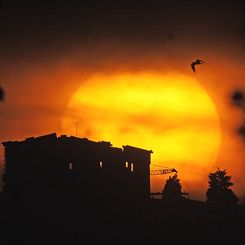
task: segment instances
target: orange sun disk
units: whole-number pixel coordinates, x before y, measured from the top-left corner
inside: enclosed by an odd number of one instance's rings
[[[70,100],[62,120],[61,132],[70,135],[77,133],[79,137],[86,137],[92,140],[100,140],[109,141],[115,146],[120,147],[125,144],[153,150],[152,159],[152,164],[177,168],[184,187],[190,190],[200,183],[202,176],[206,177],[216,159],[221,139],[219,119],[214,103],[205,90],[194,78],[177,73],[163,74],[142,73],[130,74],[132,73],[106,75],[97,74],[84,81]],[[151,191],[160,191],[164,183],[164,175],[151,178]]]

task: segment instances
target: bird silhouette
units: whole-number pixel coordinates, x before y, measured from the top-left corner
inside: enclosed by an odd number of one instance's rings
[[[201,64],[205,63],[205,62],[199,59],[195,59],[197,60],[191,63],[191,67],[194,72],[196,72],[195,66]]]
[[[0,101],[3,101],[4,99],[4,91],[0,86]]]

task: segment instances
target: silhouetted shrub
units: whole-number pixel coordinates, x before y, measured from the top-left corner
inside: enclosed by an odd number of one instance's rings
[[[236,205],[238,200],[237,196],[234,193],[229,187],[233,186],[233,182],[231,180],[231,176],[228,176],[226,170],[220,170],[218,167],[218,170],[213,173],[208,174],[209,182],[209,187],[206,193],[207,201],[207,202],[225,206],[229,206]]]
[[[175,174],[175,175],[171,177],[170,175],[169,179],[166,182],[166,183],[162,192],[162,199],[168,201],[177,201],[183,199],[182,192],[182,188],[179,180],[177,174]]]

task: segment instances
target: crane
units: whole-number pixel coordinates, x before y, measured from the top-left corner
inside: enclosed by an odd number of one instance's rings
[[[178,173],[176,172],[178,171],[173,168],[165,168],[167,169],[152,170],[150,171],[150,175],[162,175],[172,173]]]
[[[150,170],[150,175],[161,175],[173,173],[177,173],[177,170],[173,168],[170,168],[157,165],[151,164],[152,165],[157,167],[161,167],[161,169],[154,170]],[[162,193],[160,192],[156,192],[154,193],[150,193],[150,195],[153,199],[153,196],[162,196]]]
[[[151,164],[151,165],[159,167],[163,168],[162,169],[158,169],[152,170],[150,171],[150,175],[162,175],[172,173],[177,173],[177,170],[173,168],[164,167],[159,165]]]

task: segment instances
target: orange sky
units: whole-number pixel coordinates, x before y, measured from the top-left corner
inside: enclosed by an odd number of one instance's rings
[[[112,74],[130,74],[135,75],[144,73],[164,76],[168,74],[180,74],[194,79],[209,97],[217,111],[221,133],[221,142],[216,160],[207,164],[207,170],[195,164],[185,165],[176,162],[184,190],[191,193],[190,197],[204,200],[207,186],[207,174],[218,167],[227,169],[232,176],[234,183],[234,190],[242,200],[245,196],[245,184],[243,177],[245,170],[245,143],[236,132],[245,119],[243,113],[231,104],[230,96],[234,89],[245,89],[244,79],[245,75],[244,64],[244,14],[239,2],[232,1],[219,1],[215,2],[210,0],[205,2],[189,1],[168,1],[151,6],[149,11],[148,2],[140,1],[140,6],[127,5],[124,0],[122,7],[106,11],[107,5],[89,8],[83,13],[70,11],[60,13],[49,11],[45,12],[29,11],[0,14],[0,18],[4,32],[0,41],[1,54],[0,61],[1,86],[5,89],[6,99],[0,106],[1,119],[0,124],[0,141],[21,140],[27,137],[62,131],[63,116],[72,97],[77,90],[82,87],[85,81],[97,74],[108,76]],[[190,63],[197,58],[205,60],[207,64],[197,67],[197,73],[193,73],[190,67]],[[158,186],[160,192],[167,177],[155,177],[154,186]],[[204,128],[211,122],[203,120]],[[200,154],[200,159],[206,159],[204,155]],[[4,1],[4,5],[8,5],[8,1]],[[145,121],[149,120],[146,115]]]
[[[103,74],[96,74],[85,81],[71,99],[64,114],[62,122],[61,133],[70,135],[76,133],[81,137],[86,137],[97,141],[102,140],[113,142],[114,146],[120,147],[126,144],[133,145],[150,150],[154,150],[152,157],[152,164],[171,167],[172,166],[180,171],[182,182],[192,178],[192,189],[195,184],[199,184],[200,178],[203,177],[200,171],[209,171],[218,154],[220,144],[221,136],[218,113],[211,99],[195,78],[174,72],[164,74],[158,73],[146,73],[142,71],[137,73]],[[152,177],[151,187],[153,192],[159,191],[162,187],[165,175],[160,177]],[[157,168],[152,165],[152,169]],[[77,122],[77,131],[75,126]]]
[[[232,91],[237,88],[242,87],[244,74],[243,66],[238,64],[239,62],[229,57],[224,57],[212,54],[203,56],[208,64],[199,67],[196,74],[192,72],[189,65],[193,57],[190,57],[184,61],[176,59],[170,62],[165,60],[158,56],[143,57],[136,62],[128,60],[124,57],[119,57],[118,60],[106,60],[106,62],[96,67],[84,69],[80,64],[76,64],[77,59],[71,60],[65,59],[56,64],[49,65],[42,64],[39,66],[26,64],[11,66],[5,71],[6,81],[3,85],[6,89],[6,101],[0,105],[2,117],[1,124],[1,137],[2,141],[9,140],[20,140],[30,136],[36,136],[52,132],[61,132],[62,128],[62,118],[69,102],[73,95],[83,84],[88,79],[95,74],[102,73],[106,76],[116,73],[122,73],[137,74],[144,72],[155,74],[160,74],[179,73],[198,81],[213,102],[217,110],[220,122],[221,132],[221,143],[217,158],[211,163],[209,162],[206,169],[199,166],[185,163],[182,167],[178,162],[179,177],[183,179],[182,184],[184,190],[191,193],[191,198],[204,199],[207,186],[207,176],[209,172],[214,170],[218,167],[227,169],[232,176],[235,184],[234,189],[238,196],[242,198],[245,190],[245,184],[243,180],[245,152],[244,154],[245,143],[236,133],[237,129],[243,121],[241,112],[236,108],[232,106],[229,97]],[[167,176],[163,177],[154,177],[154,190],[161,190]],[[200,159],[207,157],[200,154]],[[203,121],[204,127],[207,122]],[[124,142],[121,144],[128,144],[128,142]],[[78,135],[82,137],[88,135]],[[90,137],[92,140],[97,138]],[[173,165],[168,167],[177,167]]]

